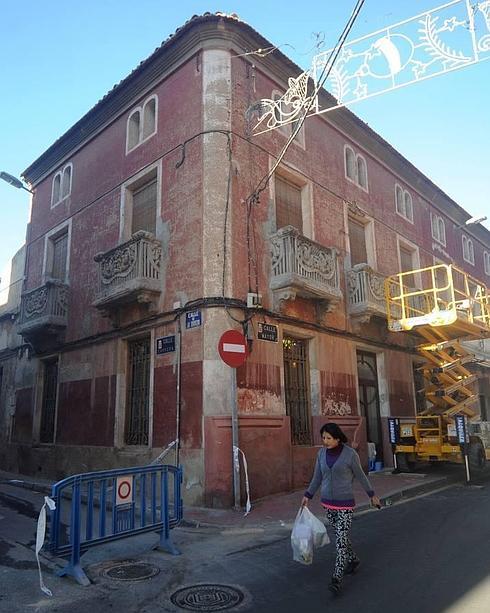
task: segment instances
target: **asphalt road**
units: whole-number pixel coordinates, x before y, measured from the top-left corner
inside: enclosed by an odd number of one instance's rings
[[[487,481],[482,487],[457,486],[381,510],[368,512],[354,519],[353,541],[363,564],[356,575],[345,579],[343,593],[336,599],[327,589],[334,558],[334,548],[330,545],[316,552],[313,566],[305,567],[292,561],[288,530],[279,528],[266,533],[256,529],[246,532],[183,528],[174,531],[174,539],[184,555],[176,557],[148,550],[156,536],[146,535],[94,549],[81,559],[94,584],[85,588],[51,574],[57,562],[44,558],[45,581],[55,594],[50,600],[40,592],[33,551],[34,535],[34,518],[43,500],[40,494],[0,484],[0,612],[49,611],[65,612],[88,611],[94,613],[122,610],[126,613],[151,613],[183,611],[171,604],[170,595],[184,586],[206,583],[215,583],[234,586],[242,591],[245,597],[241,605],[229,610],[259,613],[307,611],[313,613],[334,609],[343,613],[488,613],[490,606],[490,485]],[[137,582],[112,581],[101,573],[114,560],[128,558],[144,561],[160,569],[160,573],[150,580]]]

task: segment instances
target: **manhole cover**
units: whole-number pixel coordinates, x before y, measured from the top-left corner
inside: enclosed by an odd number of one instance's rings
[[[123,581],[138,581],[148,579],[158,574],[160,570],[152,565],[140,562],[128,561],[126,562],[120,562],[109,567],[104,570],[103,574],[111,579]]]
[[[244,598],[244,594],[236,588],[224,585],[214,584],[202,584],[184,588],[177,591],[171,596],[172,603],[185,610],[210,612],[219,611],[230,609],[242,602]]]

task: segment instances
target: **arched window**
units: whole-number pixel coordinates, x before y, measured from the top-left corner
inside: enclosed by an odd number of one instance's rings
[[[126,153],[128,153],[147,139],[157,132],[157,117],[158,99],[155,94],[146,100],[143,105],[136,108],[129,115],[127,124],[126,147]]]
[[[140,140],[140,131],[141,115],[140,110],[135,110],[130,116],[128,120],[127,133],[127,147],[128,151],[132,149],[138,145]]]
[[[405,211],[405,215],[408,220],[413,221],[413,211],[412,198],[410,194],[406,191],[404,193]]]
[[[51,204],[52,206],[56,204],[60,201],[61,197],[61,174],[59,171],[54,177],[53,181],[52,190],[52,199]]]
[[[404,216],[404,211],[403,192],[402,188],[398,185],[396,185],[395,188],[395,196],[396,210],[399,214]]]
[[[63,199],[71,193],[71,179],[72,167],[69,163],[63,170],[61,185],[61,198]]]
[[[72,171],[73,165],[70,163],[63,167],[63,169],[57,172],[53,178],[52,191],[51,207],[55,206],[70,195],[72,183]]]
[[[484,270],[487,275],[490,275],[490,253],[486,251],[484,253]]]
[[[356,158],[353,150],[349,147],[345,147],[345,168],[346,176],[350,179],[356,182],[357,180],[357,175]]]
[[[156,98],[152,96],[145,104],[143,108],[143,140],[147,138],[155,132],[156,128]]]
[[[474,250],[472,240],[465,235],[462,236],[463,259],[470,264],[474,265]]]
[[[366,163],[363,157],[357,154],[357,171],[358,183],[361,188],[367,189],[367,172]]]

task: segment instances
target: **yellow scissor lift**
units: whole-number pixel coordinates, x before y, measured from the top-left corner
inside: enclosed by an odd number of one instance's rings
[[[388,326],[391,331],[414,331],[425,341],[418,346],[418,351],[424,361],[420,367],[425,383],[424,390],[426,406],[413,418],[400,418],[399,441],[395,447],[398,469],[407,472],[416,461],[442,461],[464,462],[458,441],[454,415],[465,415],[470,423],[469,461],[472,468],[477,470],[484,467],[486,459],[490,459],[490,423],[478,421],[479,415],[478,408],[474,406],[478,399],[478,394],[474,388],[478,378],[466,367],[475,357],[460,341],[472,341],[490,336],[490,295],[484,284],[452,265],[443,264],[396,274],[386,279],[385,292],[387,306]]]

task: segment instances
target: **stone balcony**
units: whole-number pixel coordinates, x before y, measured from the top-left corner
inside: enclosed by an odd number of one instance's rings
[[[132,236],[130,240],[104,253],[97,254],[94,259],[98,264],[98,288],[94,306],[104,311],[110,311],[123,305],[131,303],[141,303],[152,305],[161,293],[161,268],[162,248],[161,243],[151,234],[140,230]]]
[[[339,281],[337,250],[316,243],[305,237],[295,228],[291,226],[286,226],[270,237],[272,268],[270,287],[273,293],[275,310],[280,310],[284,300],[293,300],[298,296],[318,301],[324,305],[327,311],[333,310],[342,297]]]
[[[23,293],[21,299],[20,315],[18,325],[18,332],[36,348],[43,347],[50,341],[56,339],[65,329],[67,325],[69,287],[64,283],[55,279],[46,281],[44,285]]]
[[[365,323],[369,321],[373,315],[386,318],[386,306],[384,285],[385,277],[366,264],[358,264],[346,272],[346,281],[348,297],[348,312],[351,317],[359,323]]]

